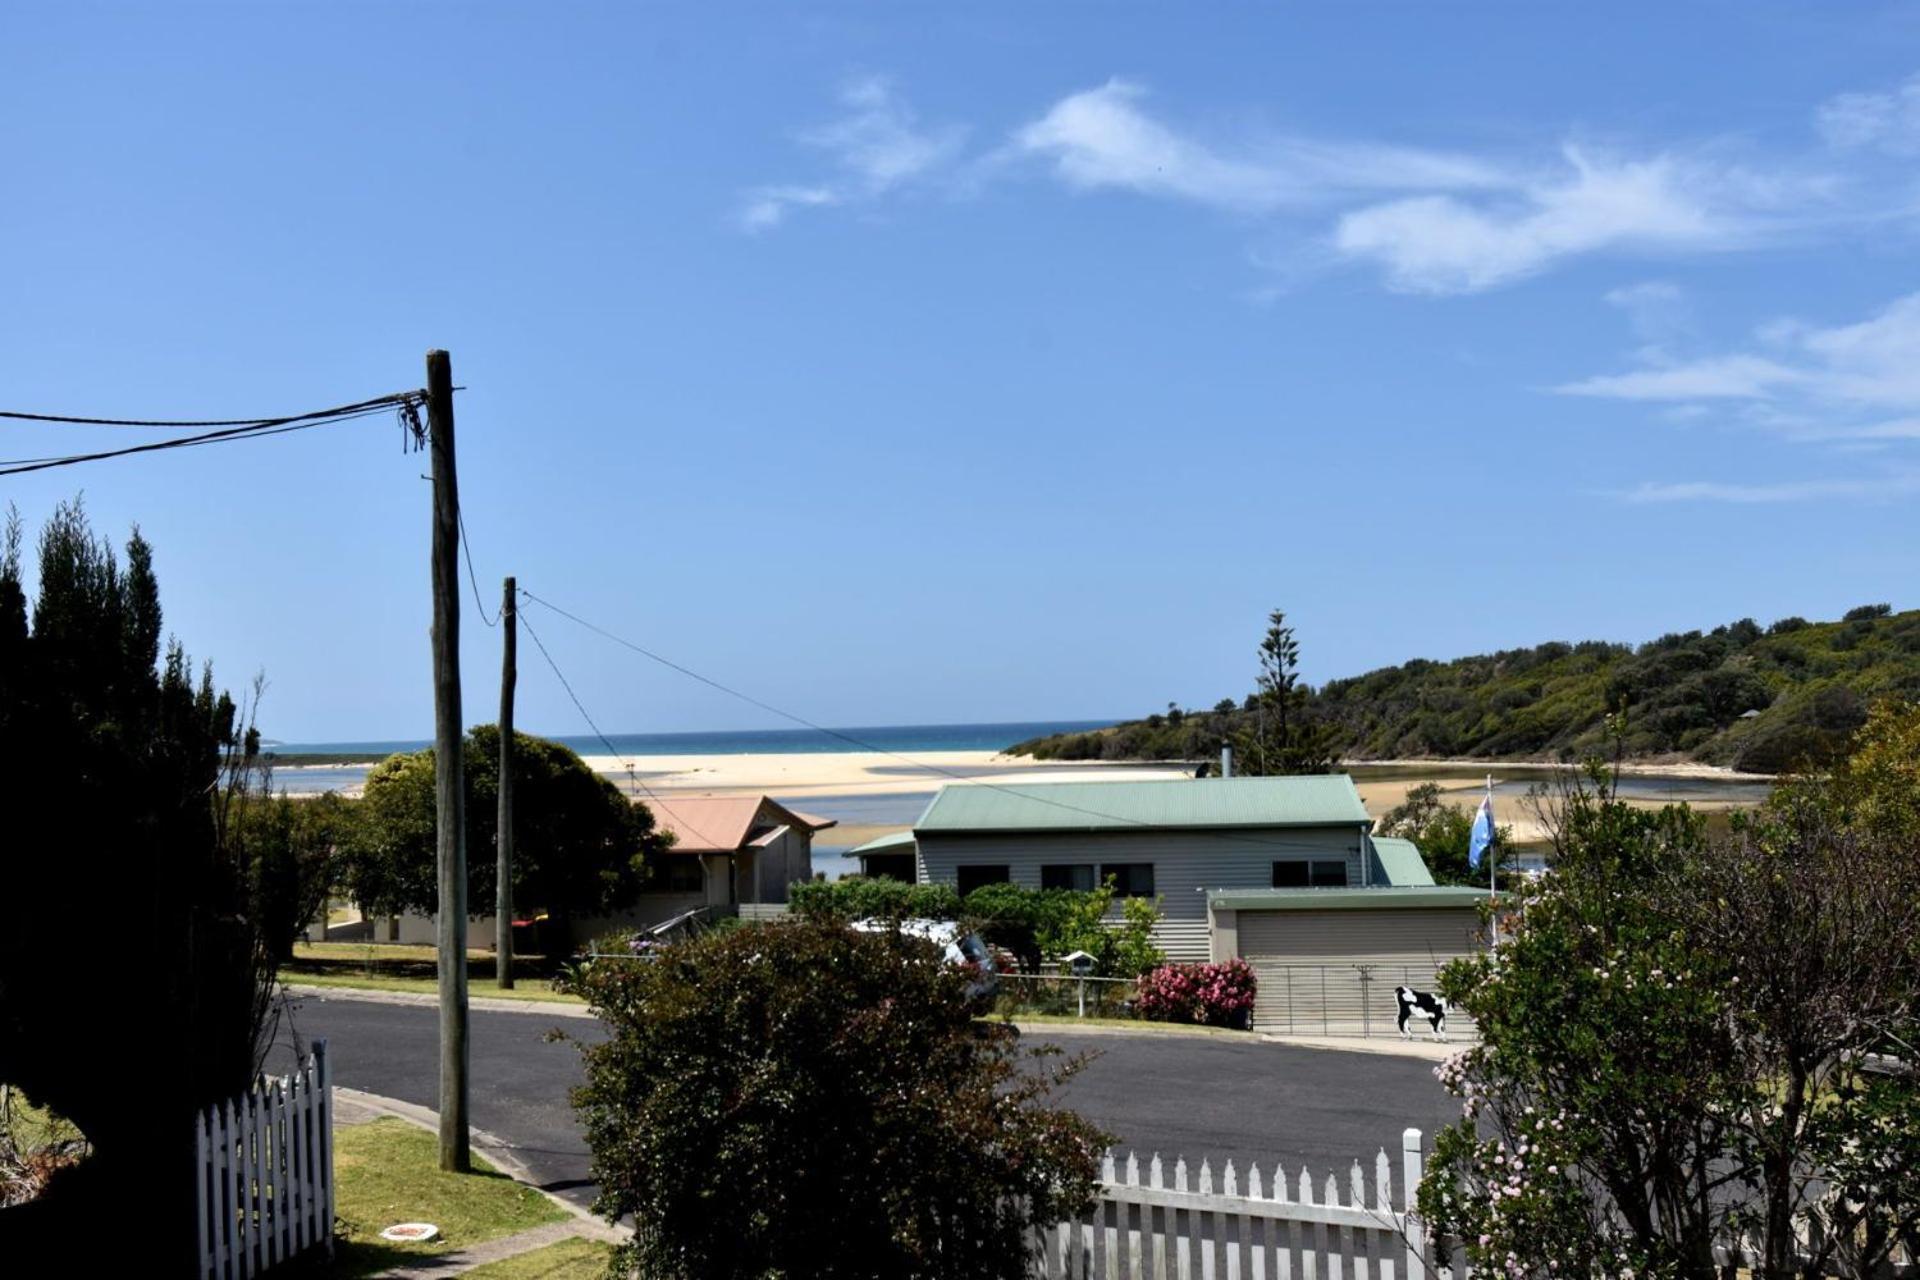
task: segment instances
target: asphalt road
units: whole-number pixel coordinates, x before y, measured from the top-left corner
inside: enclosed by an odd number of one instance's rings
[[[1398,1168],[1399,1135],[1410,1124],[1431,1133],[1460,1114],[1433,1079],[1431,1062],[1417,1059],[1196,1037],[1054,1034],[1050,1028],[1044,1040],[1094,1057],[1059,1097],[1112,1135],[1117,1150],[1186,1158],[1190,1164],[1257,1161],[1265,1174],[1280,1159],[1294,1179],[1303,1160],[1318,1181],[1360,1157],[1366,1165],[1383,1146]],[[586,1204],[592,1200],[588,1153],[566,1102],[567,1090],[581,1079],[577,1047],[545,1039],[552,1027],[585,1041],[600,1038],[600,1023],[590,1019],[516,1012],[473,1012],[471,1122],[507,1142],[547,1188]],[[433,1008],[310,996],[299,1001],[269,1068],[283,1070],[292,1036],[327,1036],[336,1083],[429,1107],[436,1104],[437,1026]]]

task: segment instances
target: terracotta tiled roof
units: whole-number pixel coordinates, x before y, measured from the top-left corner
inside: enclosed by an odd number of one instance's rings
[[[654,816],[657,828],[675,835],[674,853],[731,853],[754,844],[756,833],[786,822],[816,830],[835,825],[835,821],[792,811],[765,796],[669,796],[650,797],[644,801]]]

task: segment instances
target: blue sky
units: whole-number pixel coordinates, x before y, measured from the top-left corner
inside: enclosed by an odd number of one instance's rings
[[[1903,605],[1920,560],[1920,9],[1912,6],[1210,6],[1204,21],[1162,5],[8,6],[0,27],[0,408],[110,416],[218,417],[299,411],[419,385],[429,345],[454,353],[467,522],[490,606],[502,576],[767,700],[829,724],[1102,717],[1244,693],[1266,609],[1295,618],[1309,679],[1562,637],[1631,640],[1742,617],[1828,616],[1867,600]],[[75,491],[116,538],[137,521],[156,545],[170,628],[233,685],[267,673],[266,731],[296,741],[428,734],[428,489],[391,424],[368,423],[0,481],[31,527]],[[776,723],[551,617],[528,612],[604,729],[657,732]],[[537,732],[582,732],[578,715],[524,644],[520,722]],[[467,720],[492,718],[498,635],[467,615]],[[7,427],[7,458],[95,444],[105,432]]]

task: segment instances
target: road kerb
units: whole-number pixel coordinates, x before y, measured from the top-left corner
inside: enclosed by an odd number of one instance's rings
[[[573,1234],[609,1243],[623,1243],[632,1236],[631,1228],[611,1226],[587,1209],[542,1187],[528,1167],[519,1159],[510,1143],[484,1130],[470,1128],[471,1148],[512,1179],[532,1188],[575,1219]],[[397,1118],[431,1132],[438,1132],[438,1114],[431,1108],[335,1084],[333,1088],[336,1096],[350,1101],[368,1110]]]
[[[408,1006],[437,1007],[438,997],[432,994],[347,986],[286,983],[282,988],[287,994],[300,998],[337,999]],[[471,995],[468,1002],[470,1009],[487,1012],[503,1012],[548,1015],[567,1018],[590,1019],[597,1017],[585,1005],[556,1001],[533,1001]]]
[[[1024,1022],[1014,1018],[1013,1024],[1023,1036],[1044,1039],[1048,1034],[1176,1039],[1213,1044],[1273,1045],[1338,1052],[1364,1053],[1441,1061],[1476,1042],[1408,1040],[1397,1037],[1365,1037],[1301,1036],[1140,1022],[1089,1021],[1084,1023],[1070,1021]]]

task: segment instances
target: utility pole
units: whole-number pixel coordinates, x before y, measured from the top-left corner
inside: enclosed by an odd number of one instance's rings
[[[453,393],[449,354],[437,349],[426,353],[427,399],[433,491],[432,564],[433,607],[432,644],[434,670],[439,1034],[439,1164],[442,1171],[470,1172],[468,1002],[465,939],[467,924],[467,870],[465,840],[458,594],[459,509],[455,455]]]
[[[509,575],[505,580],[500,616],[503,635],[503,663],[499,720],[500,746],[498,791],[496,893],[496,979],[499,989],[514,988],[512,919],[513,913],[512,871],[514,848],[513,778],[514,741],[514,698],[516,678],[516,579]]]

